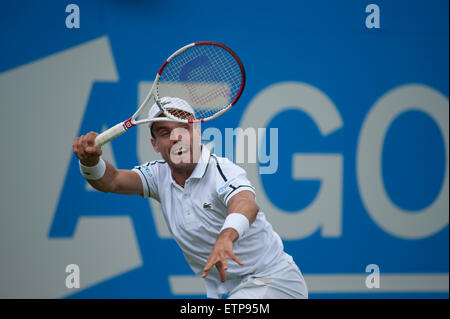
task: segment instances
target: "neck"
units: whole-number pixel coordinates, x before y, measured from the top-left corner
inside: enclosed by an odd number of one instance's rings
[[[172,177],[174,178],[175,182],[184,188],[185,183],[186,181],[191,175],[195,168],[197,164],[195,163],[192,168],[181,169],[175,168],[171,168]]]

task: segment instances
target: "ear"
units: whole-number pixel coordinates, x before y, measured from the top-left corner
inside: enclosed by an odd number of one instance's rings
[[[155,151],[155,152],[160,153],[160,151],[155,139],[152,137],[151,139],[151,143]]]

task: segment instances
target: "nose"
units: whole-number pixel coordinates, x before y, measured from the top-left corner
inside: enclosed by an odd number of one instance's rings
[[[173,142],[173,144],[175,144],[183,140],[183,139],[188,140],[189,136],[189,132],[186,129],[178,127],[174,129],[173,129],[171,133],[171,138]]]
[[[177,138],[173,139],[172,144],[174,145],[180,142],[181,140],[180,136],[179,138],[178,136]]]

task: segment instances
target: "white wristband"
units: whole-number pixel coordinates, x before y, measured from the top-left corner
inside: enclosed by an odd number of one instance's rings
[[[106,165],[103,159],[100,156],[99,162],[94,166],[89,167],[84,165],[80,162],[79,161],[80,170],[81,174],[87,179],[92,180],[97,180],[101,178],[102,178],[105,173],[106,169]]]
[[[240,238],[244,233],[250,226],[249,219],[248,221],[247,217],[242,214],[238,213],[232,213],[227,216],[223,225],[220,231],[221,233],[224,229],[231,228],[232,228],[236,230]]]

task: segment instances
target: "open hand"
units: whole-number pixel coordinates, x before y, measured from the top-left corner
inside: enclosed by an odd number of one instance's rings
[[[206,265],[203,270],[202,278],[205,278],[208,274],[211,268],[215,265],[219,272],[221,281],[224,282],[226,281],[226,271],[228,268],[228,264],[227,259],[230,258],[242,266],[243,262],[239,258],[233,254],[232,250],[233,246],[233,240],[238,236],[236,231],[232,228],[228,228],[223,231],[219,236],[208,258]]]

